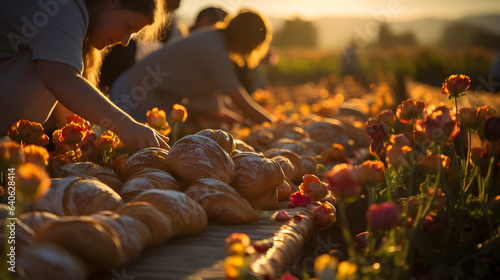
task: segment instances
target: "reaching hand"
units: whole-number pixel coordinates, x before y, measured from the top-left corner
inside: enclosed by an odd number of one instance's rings
[[[153,129],[147,126],[141,124],[135,121],[132,126],[129,126],[123,129],[119,134],[120,138],[127,147],[133,152],[146,148],[151,147],[157,147],[169,150],[170,148],[167,143],[169,138],[160,134]]]

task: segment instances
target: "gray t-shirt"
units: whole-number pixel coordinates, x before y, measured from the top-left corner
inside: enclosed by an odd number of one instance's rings
[[[29,48],[33,55],[33,60],[42,59],[68,64],[76,69],[81,73],[83,69],[82,54],[82,47],[89,20],[85,0],[0,0],[0,63],[4,62],[24,48]]]
[[[164,104],[165,108],[160,108],[170,112],[174,103],[185,104],[183,100],[190,100],[186,107],[190,111],[217,111],[218,95],[238,90],[239,82],[225,46],[225,40],[220,30],[199,31],[182,39],[175,40],[164,47],[148,55],[120,76],[113,85],[110,92],[110,100],[140,121],[145,118],[146,111],[160,104]]]

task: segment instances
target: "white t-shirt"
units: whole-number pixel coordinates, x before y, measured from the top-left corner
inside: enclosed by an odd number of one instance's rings
[[[84,0],[0,0],[0,96],[1,100],[0,105],[0,136],[6,135],[8,128],[15,122],[22,119],[44,123],[50,115],[57,102],[54,96],[47,91],[41,80],[34,60],[43,59],[67,64],[75,68],[81,73],[83,69],[82,54],[82,47],[89,20]]]
[[[184,104],[189,111],[213,112],[218,109],[217,105],[221,100],[217,98],[220,93],[225,94],[239,89],[239,82],[227,51],[224,38],[220,30],[208,30],[198,32],[178,40],[174,40],[161,49],[151,53],[120,76],[113,85],[110,92],[110,99],[118,106],[138,120],[144,120],[148,109],[164,105],[163,111],[170,111],[175,103]],[[189,103],[183,102],[188,99]]]

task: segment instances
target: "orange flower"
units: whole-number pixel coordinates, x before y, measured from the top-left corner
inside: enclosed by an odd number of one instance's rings
[[[442,93],[445,94],[449,94],[449,98],[454,97],[459,97],[462,95],[459,95],[470,87],[470,79],[468,76],[460,74],[460,75],[456,74],[452,75],[445,79],[445,81],[442,85]]]
[[[105,151],[111,149],[114,145],[116,140],[116,136],[111,133],[107,132],[104,132],[97,140],[96,145],[96,149],[99,151]]]
[[[450,158],[444,155],[429,154],[431,155],[422,156],[418,156],[417,159],[417,163],[421,166],[435,173],[436,172],[438,171],[440,164],[442,169],[447,170],[449,167],[450,162]]]
[[[481,128],[486,118],[489,114],[491,108],[488,104],[484,106],[475,108],[464,108],[460,109],[457,118],[462,128],[471,130],[476,131]]]
[[[346,160],[345,149],[342,145],[334,142],[324,157],[324,162],[345,162]]]
[[[390,109],[386,109],[379,114],[377,119],[379,123],[383,123],[387,124],[387,126],[391,127],[395,124],[396,120],[396,116],[392,110]]]
[[[321,230],[323,230],[329,228],[336,220],[336,212],[335,208],[328,203],[322,203],[321,205],[313,209],[312,212],[314,224]]]
[[[25,155],[23,150],[16,142],[12,141],[8,141],[4,142],[0,142],[0,168],[4,169],[5,168],[15,167],[23,162],[25,158]]]
[[[44,168],[32,163],[23,163],[16,169],[15,176],[16,188],[20,190],[23,194],[27,196],[34,201],[36,201],[45,195],[48,191],[50,187],[51,183],[50,179]]]
[[[25,120],[19,120],[11,126],[11,127],[8,131],[8,135],[11,140],[15,141],[20,144],[33,144],[37,145],[44,146],[48,144],[49,140],[47,135],[45,135],[44,130],[41,124],[36,122],[32,122]]]
[[[303,182],[299,187],[300,192],[308,197],[310,201],[317,201],[326,196],[327,195],[327,191],[325,187],[318,177],[313,174],[305,174],[303,177]]]
[[[75,114],[74,115],[68,116],[67,119],[67,124],[73,123],[76,124],[83,126],[86,130],[90,130],[92,129],[89,121],[86,120]]]
[[[30,162],[38,165],[42,167],[45,167],[48,163],[49,158],[49,154],[47,150],[43,147],[35,145],[27,145],[23,147],[23,148],[25,155],[25,162]]]
[[[411,149],[409,146],[389,145],[388,145],[386,149],[386,159],[392,167],[397,168],[398,168],[404,165],[407,161],[406,156],[407,152],[411,151]]]
[[[352,167],[345,164],[337,164],[331,171],[324,173],[325,177],[328,181],[330,190],[339,198],[351,201],[356,200],[360,195],[362,191],[362,187],[353,177]]]
[[[418,119],[422,118],[424,109],[425,109],[425,104],[423,101],[419,100],[408,99],[408,100],[403,101],[397,108],[396,114],[400,122],[404,124],[410,123],[413,119]]]
[[[188,115],[185,107],[179,104],[174,104],[171,113],[171,118],[172,122],[184,122],[187,118]]]
[[[155,128],[164,126],[167,121],[166,118],[166,114],[164,110],[160,110],[156,107],[155,106],[152,110],[148,110],[146,114],[147,118],[147,124],[153,128]]]
[[[385,179],[384,175],[385,171],[385,167],[383,163],[379,161],[374,161],[368,160],[357,166],[353,171],[355,179],[362,185],[373,185],[381,182]]]
[[[62,129],[58,129],[53,132],[52,140],[53,144],[57,147],[60,147],[64,145],[62,135]]]
[[[64,144],[76,144],[82,141],[86,134],[86,130],[84,126],[83,126],[79,124],[71,123],[62,128],[61,132],[62,140]]]
[[[412,146],[412,144],[410,140],[403,134],[394,134],[390,136],[390,142],[394,144],[394,145],[403,146]]]

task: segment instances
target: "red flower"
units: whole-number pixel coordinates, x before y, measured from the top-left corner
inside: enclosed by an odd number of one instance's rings
[[[436,143],[441,144],[446,142],[452,139],[457,135],[459,131],[455,117],[451,115],[449,109],[441,107],[437,107],[431,114],[429,114],[426,118],[423,124],[424,132],[425,136],[430,139]]]
[[[363,251],[367,246],[367,233],[366,231],[358,234],[354,239],[356,250],[361,251]],[[373,236],[372,232],[371,234],[370,232],[370,236]]]
[[[11,127],[8,131],[8,135],[11,140],[15,141],[20,144],[32,144],[37,145],[44,146],[48,144],[49,140],[47,135],[45,135],[44,130],[41,124],[36,122],[32,122],[25,120],[19,120],[11,126]]]
[[[403,134],[397,134],[395,135],[391,135],[390,140],[390,142],[397,146],[412,146],[412,144],[410,140]]]
[[[389,230],[399,225],[399,212],[397,207],[395,203],[391,201],[392,202],[387,202],[379,204],[375,204],[371,205],[367,212],[367,221],[371,226],[372,229],[377,230]]]
[[[376,157],[380,157],[383,153],[385,148],[385,144],[384,141],[374,140],[372,140],[369,147],[369,151],[372,156]]]
[[[72,123],[71,123],[62,128],[61,132],[62,140],[64,144],[76,144],[82,141],[86,133],[86,130],[84,126],[78,124]]]
[[[312,210],[313,220],[315,224],[319,229],[323,230],[328,228],[336,221],[335,208],[328,203],[322,203],[321,205],[317,207]]]
[[[378,141],[382,141],[387,137],[388,133],[388,131],[387,124],[383,123],[384,124],[376,124],[372,126],[367,127],[367,132],[368,134],[373,140]]]
[[[305,174],[303,177],[303,182],[299,187],[300,192],[309,198],[310,201],[317,201],[319,200],[327,195],[327,191],[325,187],[318,177],[313,174]]]
[[[299,191],[292,193],[290,196],[291,203],[293,203],[295,208],[295,206],[304,206],[308,204],[309,202],[309,198],[305,195],[303,194]],[[289,207],[292,208],[294,207]]]
[[[423,112],[425,108],[425,104],[423,101],[419,100],[408,99],[408,100],[403,101],[397,108],[396,114],[400,122],[404,124],[408,123],[414,119],[417,119],[422,118]]]
[[[270,240],[259,240],[261,241],[256,241],[253,245],[254,250],[259,253],[264,253],[268,251],[273,245],[273,242]]]
[[[280,211],[276,213],[274,217],[276,221],[280,222],[285,221],[291,220],[291,218],[284,210],[280,210]]]
[[[356,200],[360,195],[362,191],[362,187],[353,177],[352,171],[352,167],[350,167],[346,164],[339,164],[334,167],[331,171],[325,173],[325,177],[328,181],[330,190],[339,198],[350,200]]]
[[[452,75],[445,79],[445,81],[442,85],[442,93],[445,94],[449,94],[451,98],[452,97],[459,97],[461,93],[468,89],[470,86],[470,79],[468,76],[460,74],[461,75],[455,74],[457,75]]]

